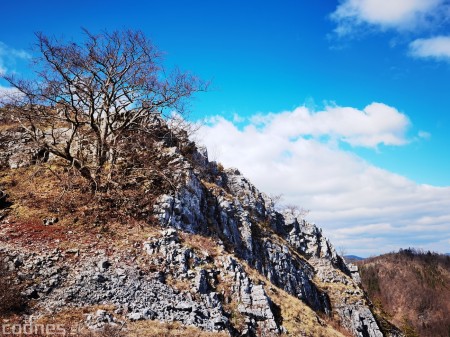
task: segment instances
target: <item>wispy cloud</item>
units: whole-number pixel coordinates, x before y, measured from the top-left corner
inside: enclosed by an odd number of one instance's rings
[[[434,23],[443,19],[447,10],[447,7],[444,0],[344,0],[331,15],[332,20],[336,22],[337,26],[335,32],[340,36],[352,34],[359,28],[369,26],[376,29],[387,30],[385,29],[406,30],[411,30],[434,24]]]
[[[418,132],[418,137],[424,139],[429,139],[431,138],[431,134],[428,132],[422,130]]]
[[[442,60],[450,61],[450,36],[437,36],[431,38],[421,39],[417,39],[410,43],[410,52],[413,57],[420,58],[426,58]]]
[[[4,74],[8,72],[14,71],[16,66],[17,60],[26,60],[31,58],[30,54],[24,50],[20,49],[16,49],[11,47],[0,41],[0,74]]]
[[[265,192],[284,195],[285,203],[294,204],[312,210],[309,218],[325,229],[325,233],[331,237],[337,246],[346,246],[350,252],[367,255],[415,245],[428,249],[445,251],[444,241],[450,239],[450,188],[437,187],[418,184],[404,177],[374,166],[351,152],[345,151],[338,145],[342,141],[357,146],[373,147],[378,144],[399,145],[407,143],[406,133],[409,124],[408,117],[392,107],[379,103],[374,103],[361,110],[355,108],[334,106],[315,113],[304,107],[276,114],[258,115],[250,119],[245,127],[239,127],[232,122],[221,117],[211,119],[209,124],[202,128],[200,137],[207,146],[218,153],[218,159],[226,166],[237,167]]]

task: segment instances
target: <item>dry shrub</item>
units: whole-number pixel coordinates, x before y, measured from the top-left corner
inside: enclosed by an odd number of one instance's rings
[[[198,234],[193,234],[182,232],[181,231],[180,235],[183,241],[188,246],[192,248],[196,251],[203,255],[207,255],[211,257],[215,257],[221,254],[221,249],[218,244],[217,239]]]
[[[118,326],[106,325],[102,330],[94,334],[93,337],[123,337],[127,336],[126,332],[120,327]],[[91,337],[89,336],[91,335],[87,336],[85,337]]]

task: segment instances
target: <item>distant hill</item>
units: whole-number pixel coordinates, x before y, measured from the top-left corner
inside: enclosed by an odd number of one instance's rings
[[[366,259],[355,255],[343,255],[344,259],[348,262],[359,261]]]
[[[362,260],[357,262],[360,270],[362,286],[374,304],[379,316],[384,318],[402,329],[406,337],[450,337],[450,256],[428,252],[419,251],[414,249],[405,249],[400,251]]]

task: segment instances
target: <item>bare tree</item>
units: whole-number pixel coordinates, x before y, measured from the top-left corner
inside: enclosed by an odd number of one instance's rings
[[[280,203],[283,198],[283,194],[270,194],[269,197],[272,202],[274,208],[276,209],[280,209],[281,206]]]
[[[124,145],[132,132],[138,131],[142,134],[151,134],[155,121],[162,116],[166,116],[174,110],[181,114],[185,112],[187,100],[194,92],[206,89],[206,84],[189,74],[178,71],[166,74],[162,67],[160,54],[142,32],[129,30],[95,35],[85,30],[86,38],[83,43],[65,42],[40,33],[36,34],[40,56],[34,59],[37,76],[35,80],[25,80],[10,76],[3,76],[21,95],[15,95],[14,103],[9,102],[9,108],[13,107],[14,114],[23,127],[39,147],[60,158],[79,171],[84,178],[88,179],[94,189],[100,188],[103,177],[108,176],[118,159],[119,147]]]
[[[284,211],[289,214],[297,218],[299,218],[304,219],[310,212],[310,210],[308,210],[293,204],[289,204],[284,206]]]
[[[341,245],[342,246],[339,246],[337,250],[338,250],[338,253],[343,259],[345,255],[346,256],[348,252],[347,253],[347,248],[345,246]]]

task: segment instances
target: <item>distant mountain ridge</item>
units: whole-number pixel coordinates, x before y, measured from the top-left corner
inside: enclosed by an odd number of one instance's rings
[[[365,258],[354,255],[345,255],[343,256],[346,261],[360,261],[365,259]]]

